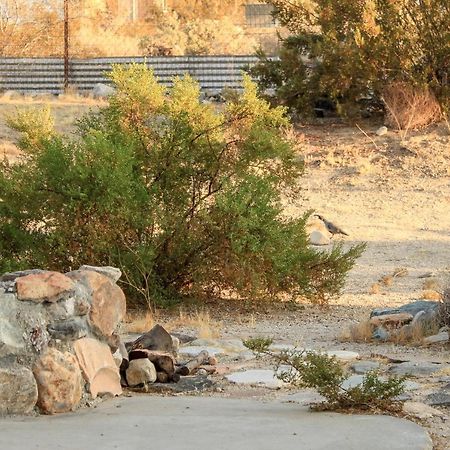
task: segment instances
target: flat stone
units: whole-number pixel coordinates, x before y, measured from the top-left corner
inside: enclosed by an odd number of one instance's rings
[[[38,391],[36,382],[31,370],[22,366],[14,365],[9,367],[0,367],[0,415],[29,414],[33,409],[36,404],[38,397]]]
[[[430,336],[427,337],[423,339],[423,343],[426,345],[439,344],[449,342],[450,337],[449,336],[449,332],[447,331],[443,331],[436,335]]]
[[[300,352],[306,349],[303,348],[292,344],[277,343],[273,343],[275,344],[270,345],[269,350],[273,352],[289,352],[296,351]]]
[[[402,362],[404,363],[394,364],[389,368],[389,372],[401,376],[405,375],[416,376],[429,376],[443,369],[448,366],[440,364],[433,363],[427,362]]]
[[[354,363],[349,367],[357,374],[366,374],[366,373],[371,371],[378,370],[380,367],[380,363],[375,361],[358,361]]]
[[[398,325],[408,323],[413,320],[413,316],[408,313],[397,313],[395,314],[388,314],[377,316],[375,316],[370,319],[370,323],[377,326],[384,325]]]
[[[285,384],[280,379],[276,378],[276,372],[272,370],[260,369],[256,369],[252,370],[248,370],[243,372],[236,372],[225,376],[226,379],[232,383],[250,385],[262,385],[268,388],[277,389],[283,386]]]
[[[118,326],[124,317],[126,312],[126,300],[123,291],[107,277],[91,270],[69,272],[67,276],[83,283],[92,290],[92,299],[91,308],[89,314],[89,321],[94,330],[101,336],[111,336]]]
[[[316,231],[312,231],[309,237],[309,241],[311,245],[320,246],[325,246],[330,244],[331,240],[330,241],[330,236],[329,234],[327,235],[318,230],[314,230]]]
[[[363,384],[365,377],[364,375],[352,375],[342,383],[342,388],[347,389],[353,388]],[[406,380],[404,383],[405,391],[409,391],[416,390],[420,389],[421,385],[412,381]],[[387,381],[388,378],[384,377],[383,375],[378,378],[382,381]]]
[[[304,389],[294,394],[289,394],[284,396],[280,398],[281,401],[290,403],[294,402],[304,406],[309,406],[313,404],[321,403],[326,401],[326,398],[322,396],[313,389]]]
[[[434,312],[441,302],[420,300],[413,302],[409,303],[397,308],[392,308],[376,309],[372,311],[370,317],[378,316],[383,315],[389,314],[408,313],[414,316],[421,311],[430,312]]]
[[[332,357],[332,356],[336,357],[336,359],[343,361],[351,361],[359,358],[359,354],[357,352],[341,350],[332,350],[324,352],[329,356]]]
[[[148,448],[150,438],[152,448],[169,448],[173,450],[201,450],[222,449],[245,450],[253,449],[266,450],[280,449],[287,450],[322,450],[326,449],[341,450],[378,450],[382,449],[397,450],[432,450],[433,445],[429,435],[423,428],[411,421],[385,415],[356,415],[312,412],[307,408],[294,403],[184,396],[166,397],[135,396],[130,398],[115,399],[104,403],[93,409],[81,411],[75,415],[60,416],[56,423],[45,417],[30,418],[26,420],[11,418],[0,421],[0,448],[11,450],[32,449],[38,443],[40,448],[50,449],[55,447],[55,442],[62,443],[64,450],[103,450],[117,448],[141,449]],[[199,423],[207,432],[199,433]],[[168,423],[170,427],[170,442],[168,446]],[[124,430],[135,430],[125,434]]]
[[[74,342],[74,349],[79,363],[83,373],[84,378],[89,384],[89,389],[91,394],[94,399],[100,394],[120,395],[122,393],[119,370],[115,362],[108,345],[91,338],[83,338]]]
[[[406,401],[403,405],[403,411],[408,414],[417,418],[422,419],[426,419],[431,418],[435,416],[441,417],[446,415],[437,409],[423,403],[410,401]]]
[[[441,406],[450,407],[450,392],[445,390],[442,390],[431,394],[426,397],[426,403],[433,406]]]
[[[185,355],[194,357],[198,355],[201,351],[207,351],[210,356],[222,355],[226,353],[224,349],[216,347],[200,346],[181,346],[179,352],[180,355]]]
[[[32,301],[37,303],[48,302],[54,302],[68,297],[74,292],[75,283],[68,277],[60,273],[47,271],[28,275],[17,278],[16,283],[17,299],[23,301]]]
[[[109,278],[115,283],[119,280],[122,275],[122,273],[120,269],[115,267],[107,266],[100,267],[87,265],[83,265],[78,269],[81,271],[93,271],[105,276]]]
[[[82,379],[80,370],[75,356],[67,352],[63,353],[54,348],[49,348],[33,366],[33,371],[38,387],[38,399],[37,404],[42,411],[47,414],[61,413],[71,411],[77,407],[81,399],[82,389]]]
[[[141,384],[152,383],[156,381],[157,377],[156,370],[154,364],[150,360],[146,359],[137,359],[129,362],[129,366],[126,371],[126,378],[129,386],[132,387],[137,386]]]

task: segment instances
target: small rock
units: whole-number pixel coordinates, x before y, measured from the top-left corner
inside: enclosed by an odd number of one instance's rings
[[[403,410],[404,412],[420,419],[424,419],[431,418],[435,416],[441,416],[445,415],[442,412],[423,403],[407,401],[403,405]]]
[[[73,293],[75,284],[72,280],[64,275],[57,272],[40,272],[42,273],[32,274],[21,277],[16,280],[17,299],[23,301],[32,301],[37,303],[48,302],[55,302],[62,299],[67,298]]]
[[[197,375],[202,376],[207,376],[208,374],[208,373],[204,368],[200,368],[199,370],[198,368]]]
[[[380,326],[381,327],[378,327],[373,331],[372,338],[376,340],[382,341],[386,341],[389,339],[390,335],[389,333],[384,327]]]
[[[335,356],[338,360],[345,361],[349,361],[354,360],[359,358],[359,354],[356,352],[341,350],[331,350],[326,352],[327,355],[331,357]]]
[[[450,407],[450,392],[449,392],[444,389],[438,392],[433,393],[427,396],[426,399],[427,404],[434,406],[439,406]]]
[[[25,367],[13,365],[14,366],[0,368],[0,415],[27,414],[31,412],[37,402],[38,396],[38,391],[36,382],[34,377],[32,371]]]
[[[81,373],[75,356],[67,352],[63,353],[54,348],[49,348],[46,352],[33,366],[33,371],[38,387],[38,400],[37,404],[44,413],[49,414],[61,413],[70,411],[77,407],[81,399],[82,389],[81,391],[82,381]]]
[[[172,345],[173,351],[175,354],[178,353],[180,346],[180,339],[175,336],[171,336],[172,340]]]
[[[153,363],[147,359],[138,359],[130,361],[128,369],[126,371],[126,378],[129,386],[133,387],[141,384],[152,383],[156,381],[157,377],[157,373],[155,367]]]
[[[440,332],[439,334],[431,336],[429,336],[423,339],[423,343],[426,345],[436,344],[440,343],[449,342],[449,332],[447,331],[443,331],[445,332]]]
[[[310,234],[309,241],[311,245],[321,246],[325,246],[330,244],[331,241],[329,236],[328,236],[320,231],[316,230]]]
[[[378,370],[380,367],[380,363],[375,361],[359,361],[354,363],[350,366],[353,371],[357,374],[366,374],[366,373],[371,371]]]
[[[377,136],[381,136],[379,137],[386,135],[388,132],[388,128],[385,126],[383,126],[379,128],[378,129],[376,132]]]

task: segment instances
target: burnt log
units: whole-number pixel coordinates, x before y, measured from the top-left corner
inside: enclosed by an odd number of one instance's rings
[[[183,365],[177,368],[176,373],[180,375],[185,376],[192,374],[200,365],[207,364],[209,359],[209,355],[207,351],[203,350],[194,358],[190,360]]]

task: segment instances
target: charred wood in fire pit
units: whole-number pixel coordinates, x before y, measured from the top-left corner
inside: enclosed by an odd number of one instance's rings
[[[192,374],[198,367],[204,364],[207,364],[209,359],[209,355],[207,351],[203,350],[194,358],[187,362],[183,365],[177,368],[176,373],[180,375],[185,376]]]

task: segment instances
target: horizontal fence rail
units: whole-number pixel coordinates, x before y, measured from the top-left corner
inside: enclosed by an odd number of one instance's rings
[[[155,74],[162,84],[170,85],[173,78],[187,73],[198,81],[203,91],[219,91],[225,87],[238,88],[242,86],[242,71],[254,65],[257,61],[257,56],[182,56],[178,57],[128,57],[81,59],[74,59],[69,62],[69,85],[78,92],[91,92],[95,85],[99,83],[110,84],[106,74],[111,71],[113,64],[144,63],[153,68]],[[63,92],[64,78],[64,63],[61,59],[25,58],[0,58],[0,91],[15,91],[28,94],[45,93],[59,94]]]

